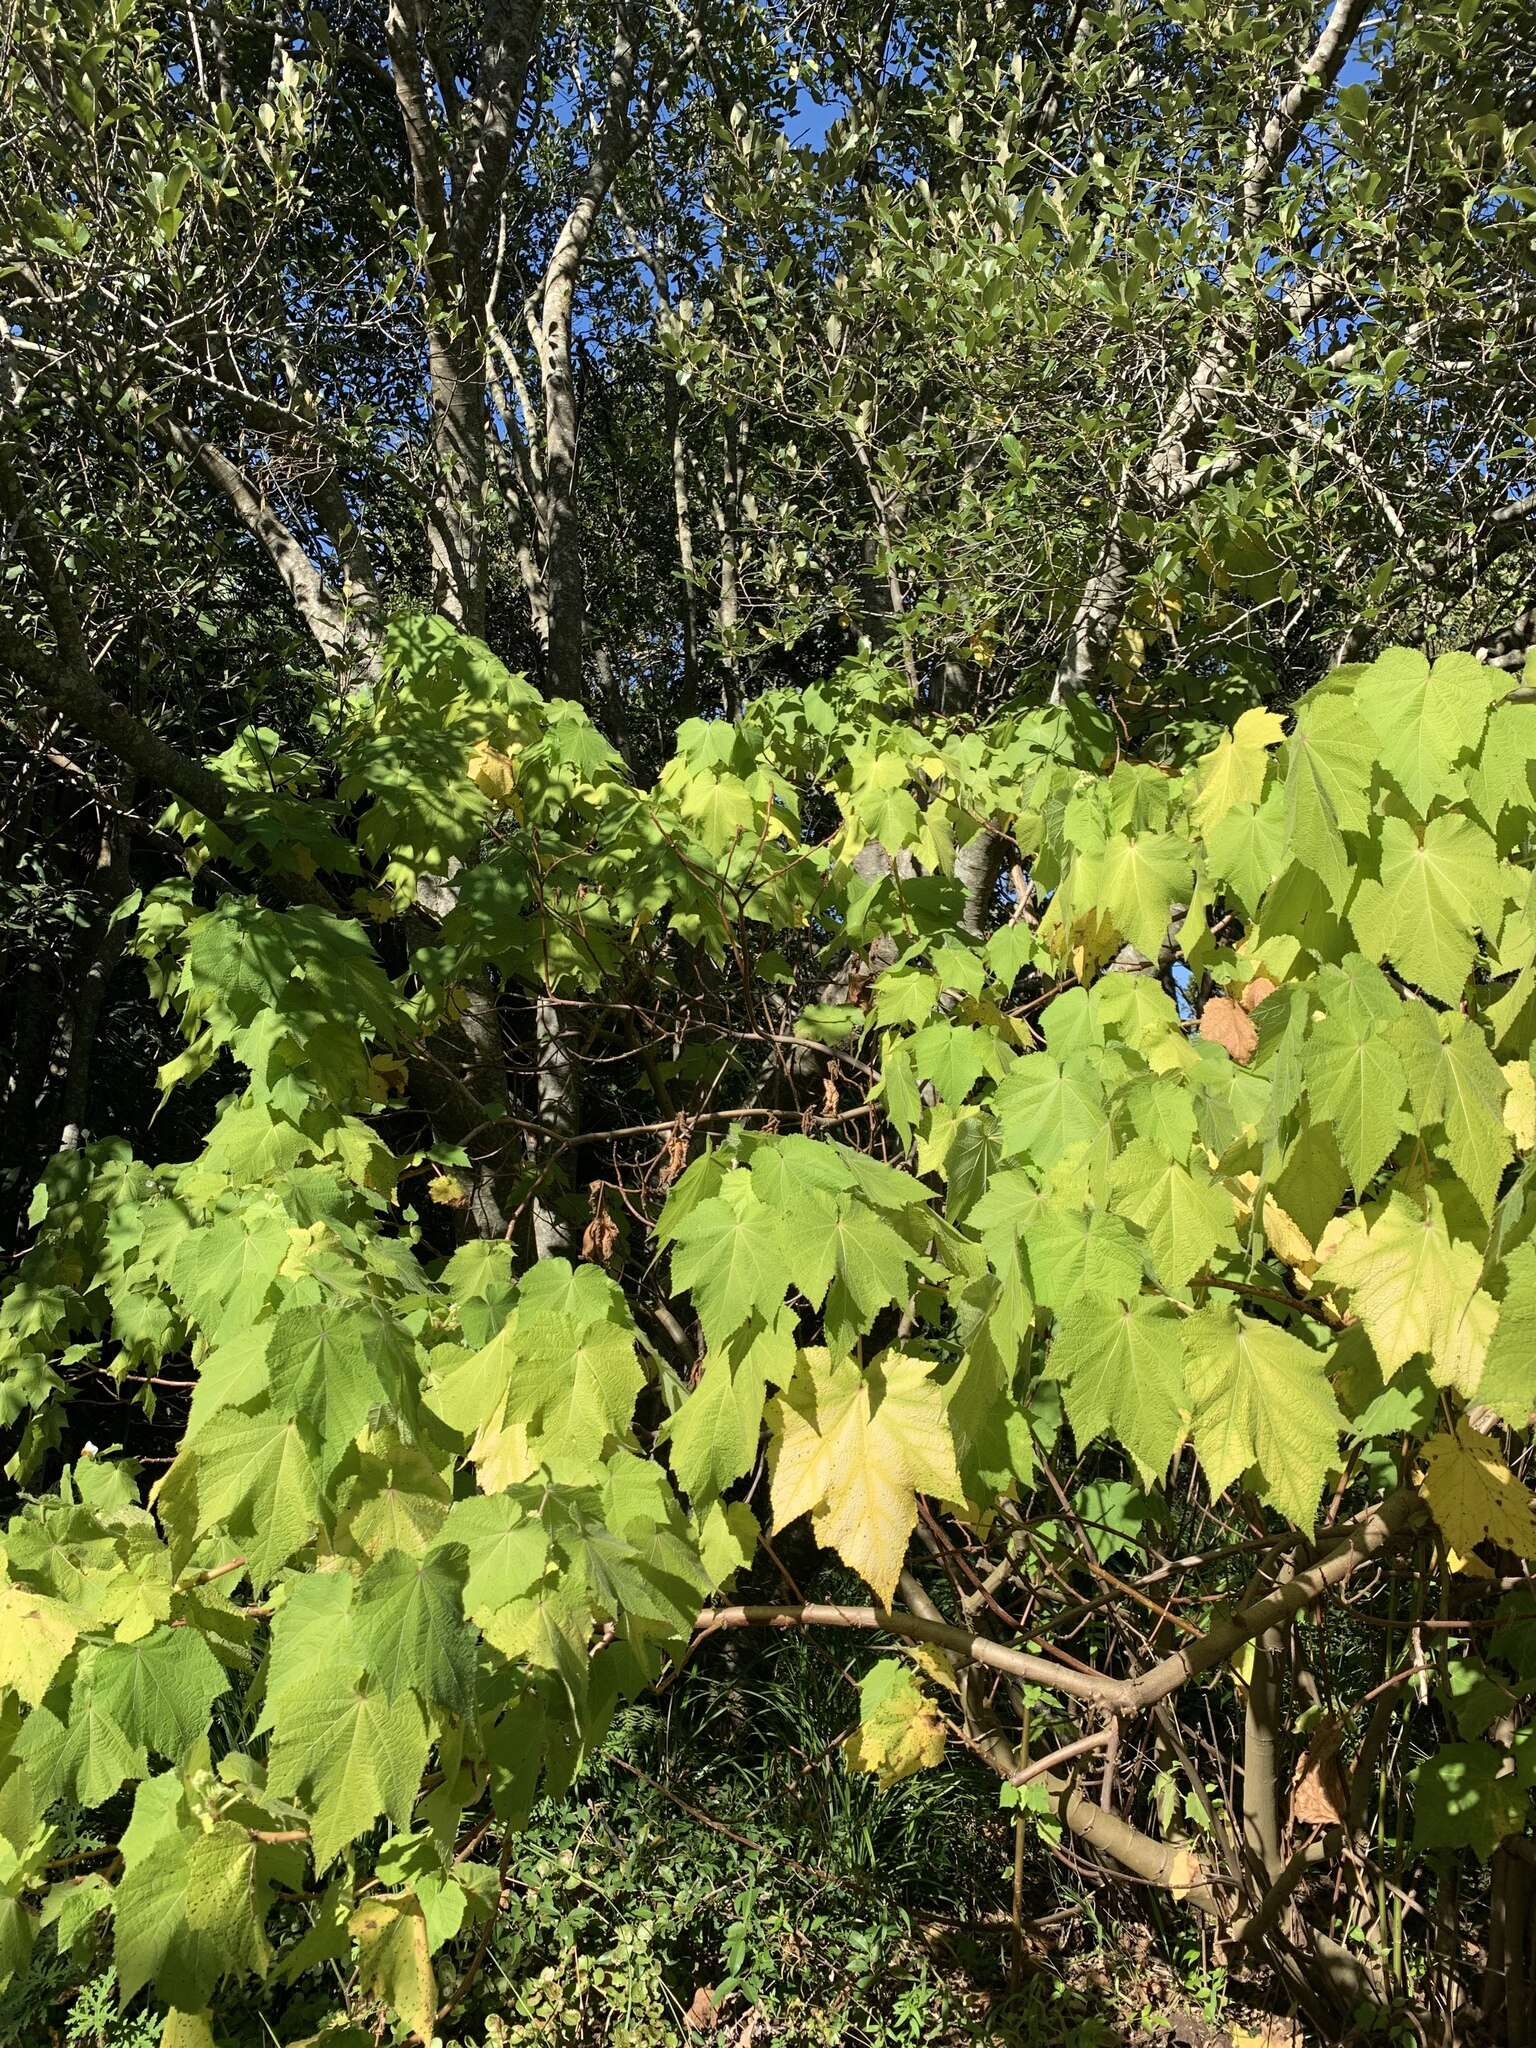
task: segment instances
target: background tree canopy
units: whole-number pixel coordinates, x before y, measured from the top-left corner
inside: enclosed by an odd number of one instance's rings
[[[1182,1921],[1317,2038],[1532,2041],[1536,1299],[1529,1160],[1536,1146],[1534,334],[1536,114],[1526,6],[956,5],[324,5],[311,12],[8,1],[1,55],[0,745],[7,779],[0,1405],[9,1518],[0,1550],[0,1978],[110,1967],[174,2044],[475,2034],[521,1830],[598,1758],[624,1702],[676,1696],[756,1628],[873,1636],[845,1765],[889,1788],[924,1770],[988,1769],[1013,1837],[1014,1977],[1026,1869],[1058,1858],[1167,1932]]]

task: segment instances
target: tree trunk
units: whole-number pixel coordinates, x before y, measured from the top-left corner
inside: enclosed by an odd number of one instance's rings
[[[579,1127],[578,1056],[574,1034],[560,1005],[547,994],[535,1003],[535,1037],[537,1072],[537,1116],[546,1131],[573,1137]],[[538,1194],[533,1205],[533,1249],[538,1257],[572,1256],[575,1242],[574,1228],[545,1193]]]
[[[734,414],[726,413],[723,425],[724,448],[721,492],[715,503],[714,513],[719,539],[720,561],[716,630],[723,666],[723,706],[726,717],[735,721],[740,711],[737,637],[741,619],[739,543],[742,501],[742,467],[739,424]]]
[[[679,708],[680,718],[696,717],[699,706],[696,576],[686,450],[681,425],[681,390],[675,378],[669,382],[668,403],[675,526],[679,571],[682,651],[682,686]]]
[[[484,337],[480,321],[470,317],[463,333],[453,338],[435,337],[431,349],[431,392],[434,417],[433,441],[437,473],[428,526],[434,604],[464,630],[483,636],[485,628],[484,503],[486,468]]]

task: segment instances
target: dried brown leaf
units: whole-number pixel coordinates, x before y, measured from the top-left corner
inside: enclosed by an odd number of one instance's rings
[[[1200,1017],[1199,1034],[1203,1039],[1222,1046],[1237,1063],[1247,1065],[1258,1043],[1257,1030],[1247,1013],[1239,1004],[1226,997],[1214,997],[1206,1003]]]
[[[1343,1732],[1342,1723],[1335,1717],[1327,1716],[1317,1726],[1297,1770],[1291,1795],[1291,1820],[1293,1825],[1327,1826],[1344,1822],[1347,1814],[1349,1795],[1339,1755]]]

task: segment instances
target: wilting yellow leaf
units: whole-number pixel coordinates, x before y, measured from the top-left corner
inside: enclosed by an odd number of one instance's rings
[[[904,1664],[891,1658],[879,1662],[860,1683],[860,1723],[843,1745],[848,1767],[874,1774],[884,1788],[942,1761],[947,1731],[933,1703]]]
[[[433,2037],[437,1998],[424,1913],[413,1892],[372,1900],[352,1913],[347,1926],[359,1949],[358,1982],[363,1995],[377,1998],[397,2015],[408,2030],[425,2044]]]
[[[1505,1464],[1492,1441],[1476,1433],[1464,1417],[1458,1422],[1455,1435],[1442,1431],[1423,1447],[1425,1469],[1421,1490],[1449,1547],[1466,1558],[1485,1539],[1522,1557],[1536,1559],[1536,1513],[1530,1493]]]

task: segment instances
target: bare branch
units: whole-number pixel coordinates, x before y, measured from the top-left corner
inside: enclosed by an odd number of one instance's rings
[[[1366,12],[1366,0],[1336,0],[1320,35],[1301,67],[1299,75],[1283,95],[1255,139],[1245,166],[1243,186],[1243,223],[1250,229],[1257,224],[1276,178],[1293,149],[1303,127],[1338,74]]]
[[[168,414],[157,420],[152,431],[195,468],[223,494],[248,532],[261,543],[299,614],[328,661],[340,666],[360,661],[365,668],[372,666],[368,620],[350,607],[328,586],[299,541],[245,474],[216,447]]]

